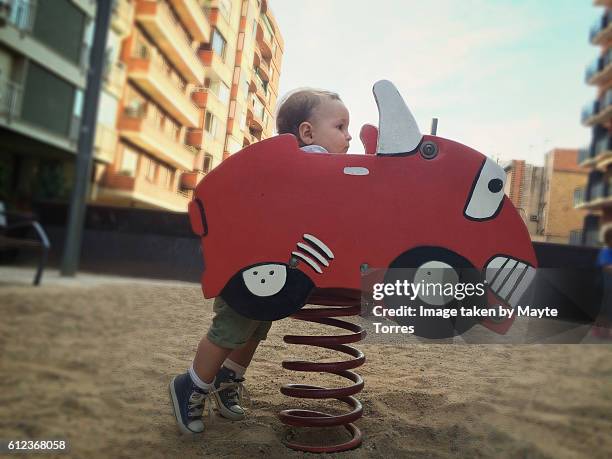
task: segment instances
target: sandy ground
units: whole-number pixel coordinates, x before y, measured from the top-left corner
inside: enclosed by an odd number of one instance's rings
[[[330,386],[343,385],[336,377],[291,372],[281,369],[281,360],[312,355],[313,359],[338,357],[281,341],[284,334],[322,334],[326,328],[288,319],[275,323],[268,340],[262,343],[246,376],[253,404],[245,421],[231,423],[216,416],[203,435],[187,437],[179,433],[169,403],[167,387],[170,377],[185,370],[210,320],[212,303],[203,299],[199,285],[115,282],[102,285],[94,283],[52,284],[39,287],[0,285],[0,438],[66,438],[71,444],[71,453],[59,457],[99,458],[216,457],[300,457],[304,455],[287,449],[281,441],[289,431],[276,417],[280,410],[304,405],[279,393],[281,384],[305,382]],[[364,404],[365,416],[357,422],[366,437],[361,448],[332,457],[506,458],[612,458],[612,345],[503,345],[367,344],[356,345],[367,354],[367,363],[357,371],[365,378],[365,389],[358,397]],[[340,427],[308,433],[293,429],[291,434],[305,440],[337,441],[347,435]],[[323,404],[307,401],[308,406],[321,410]],[[343,409],[336,401],[331,409]]]

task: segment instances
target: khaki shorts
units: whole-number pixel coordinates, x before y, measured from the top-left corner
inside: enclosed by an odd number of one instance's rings
[[[253,340],[265,340],[272,323],[269,321],[258,321],[247,318],[237,313],[220,297],[215,297],[213,308],[215,315],[206,337],[212,342],[220,347],[234,349],[241,347],[248,341]]]

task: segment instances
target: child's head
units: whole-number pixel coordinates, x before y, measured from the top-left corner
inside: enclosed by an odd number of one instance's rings
[[[280,104],[277,116],[277,130],[278,134],[290,133],[296,136],[300,147],[307,145],[319,145],[325,148],[329,153],[347,153],[351,137],[348,131],[349,121],[349,113],[338,94],[328,91],[312,89],[300,89],[289,94]]]

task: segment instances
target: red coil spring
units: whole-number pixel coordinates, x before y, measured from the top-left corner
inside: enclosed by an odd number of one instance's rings
[[[316,386],[297,384],[284,385],[280,392],[291,397],[311,399],[336,399],[349,405],[352,410],[346,414],[336,415],[315,411],[294,409],[284,410],[279,413],[280,420],[285,424],[298,427],[321,427],[344,426],[352,436],[349,441],[329,446],[311,446],[285,440],[285,445],[295,450],[317,453],[329,453],[350,450],[362,445],[362,433],[353,423],[363,415],[363,409],[361,404],[353,395],[361,391],[364,384],[362,377],[351,370],[360,366],[366,361],[363,352],[345,344],[361,341],[365,336],[365,331],[358,325],[332,318],[359,315],[361,306],[345,307],[306,308],[291,316],[292,318],[342,328],[353,333],[335,336],[308,336],[286,335],[284,339],[285,343],[315,346],[341,352],[353,356],[350,360],[325,363],[302,361],[283,361],[282,366],[287,370],[331,373],[348,379],[354,383],[347,387],[330,389]]]

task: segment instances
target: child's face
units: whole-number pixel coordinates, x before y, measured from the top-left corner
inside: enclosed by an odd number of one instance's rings
[[[319,145],[325,148],[329,153],[347,153],[352,136],[348,133],[349,121],[349,113],[346,107],[341,101],[329,98],[324,98],[314,110],[310,120],[303,123],[300,127],[300,135],[303,142],[307,145]]]

